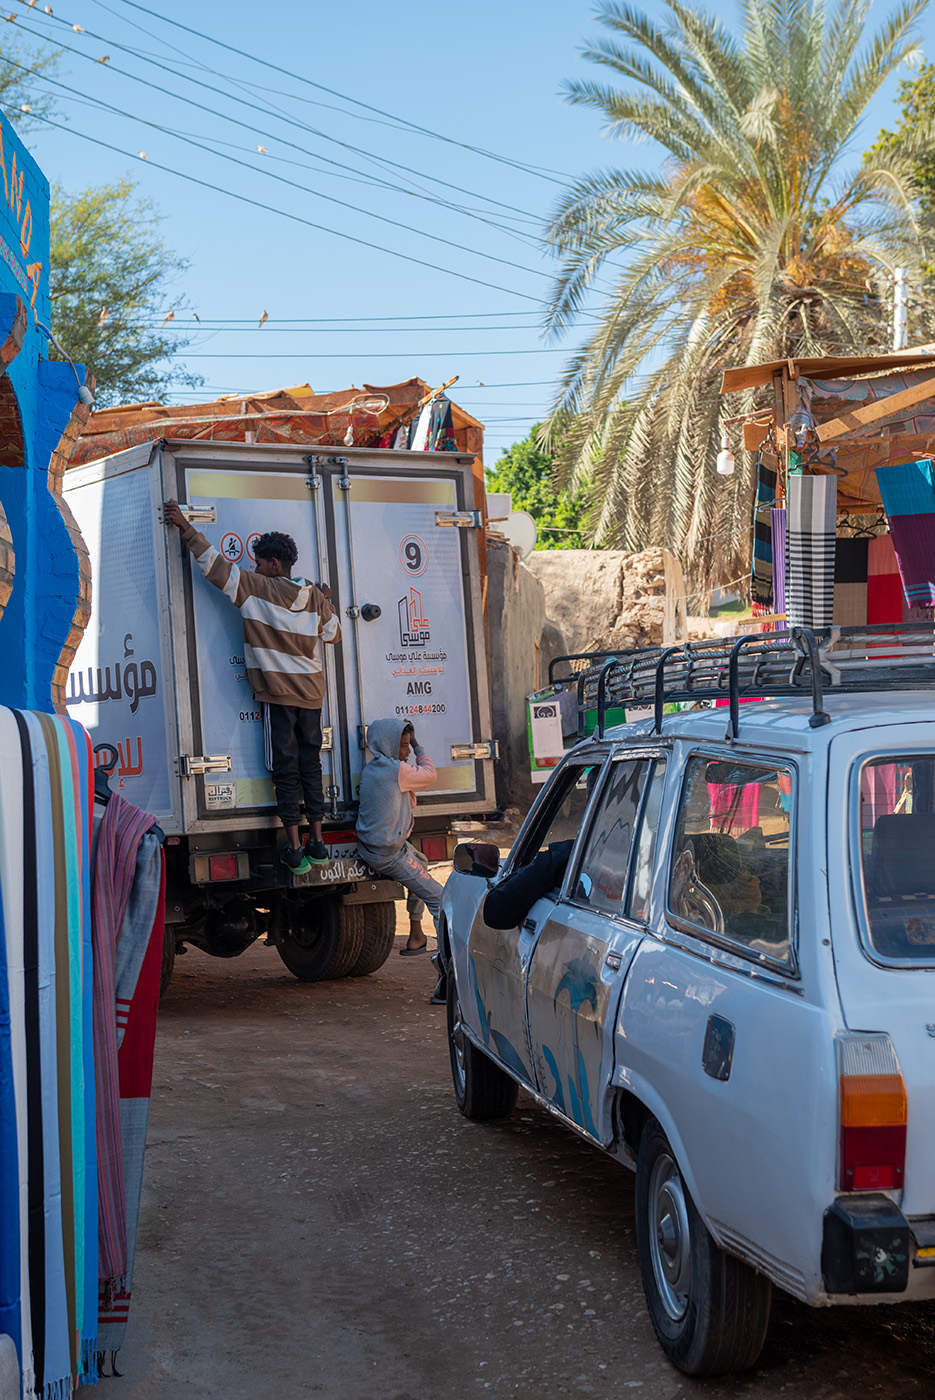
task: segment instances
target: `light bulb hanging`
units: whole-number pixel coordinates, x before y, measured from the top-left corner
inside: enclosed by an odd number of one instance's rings
[[[720,475],[728,476],[733,474],[735,467],[735,459],[730,450],[728,435],[724,431],[721,438],[721,449],[716,460],[716,470]]]

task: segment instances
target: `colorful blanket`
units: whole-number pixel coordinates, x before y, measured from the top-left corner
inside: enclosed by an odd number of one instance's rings
[[[776,497],[777,472],[774,459],[760,452],[757,463],[757,481],[754,517],[754,530],[751,593],[754,615],[761,615],[773,610],[773,563],[774,557],[771,519]]]
[[[931,458],[903,464],[877,468],[876,475],[889,524],[906,602],[912,607],[930,607],[935,605],[935,472]]]
[[[840,538],[836,541],[834,583],[834,624],[841,626],[866,626],[868,619],[868,561],[870,538]]]
[[[88,736],[66,719],[0,709],[0,909],[2,913],[0,984],[0,1326],[13,1337],[22,1370],[24,1395],[45,1400],[66,1400],[77,1383],[96,1380],[96,1310],[86,1286],[88,1247],[96,1268],[96,1210],[86,1190],[88,1172],[86,1075],[91,1062],[86,1003],[87,904],[83,897],[89,863]]]

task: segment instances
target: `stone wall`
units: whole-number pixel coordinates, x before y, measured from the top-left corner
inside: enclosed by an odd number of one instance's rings
[[[527,566],[543,586],[547,613],[561,631],[570,653],[631,648],[662,643],[672,644],[687,637],[684,582],[679,562],[668,550],[657,548],[636,553],[596,550],[537,551],[528,557]]]
[[[500,757],[495,766],[497,802],[502,807],[518,807],[524,815],[538,791],[529,778],[526,696],[547,683],[549,660],[567,650],[561,630],[547,617],[545,592],[541,584],[506,541],[494,535],[487,540],[487,587],[493,735],[500,742]]]

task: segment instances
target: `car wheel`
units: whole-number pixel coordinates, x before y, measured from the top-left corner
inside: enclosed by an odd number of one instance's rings
[[[650,1119],[642,1133],[637,1160],[636,1195],[636,1230],[643,1287],[656,1336],[667,1358],[689,1375],[712,1375],[741,1371],[753,1365],[760,1354],[768,1325],[771,1295],[770,1280],[716,1246],[692,1201],[669,1143],[657,1120]]]
[[[449,969],[447,980],[447,1018],[450,1059],[454,1092],[459,1109],[467,1118],[475,1120],[492,1120],[508,1116],[516,1104],[519,1085],[467,1038],[462,1022],[461,1011],[453,969]]]
[[[299,980],[309,982],[332,980],[345,976],[359,957],[363,940],[363,919],[361,906],[342,905],[336,896],[296,901],[282,899],[271,922],[271,926],[277,950],[285,966]]]
[[[392,900],[361,906],[363,913],[363,940],[360,954],[347,975],[353,977],[369,975],[383,966],[393,949],[396,929],[396,905]]]

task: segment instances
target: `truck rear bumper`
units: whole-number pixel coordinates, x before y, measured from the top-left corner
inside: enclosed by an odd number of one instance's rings
[[[930,1275],[920,1291],[915,1271],[935,1267],[935,1217],[914,1217],[907,1219],[889,1197],[880,1192],[859,1196],[841,1197],[825,1212],[821,1266],[825,1290],[829,1295],[898,1294],[908,1291],[914,1296],[931,1296],[935,1291],[935,1275]]]

